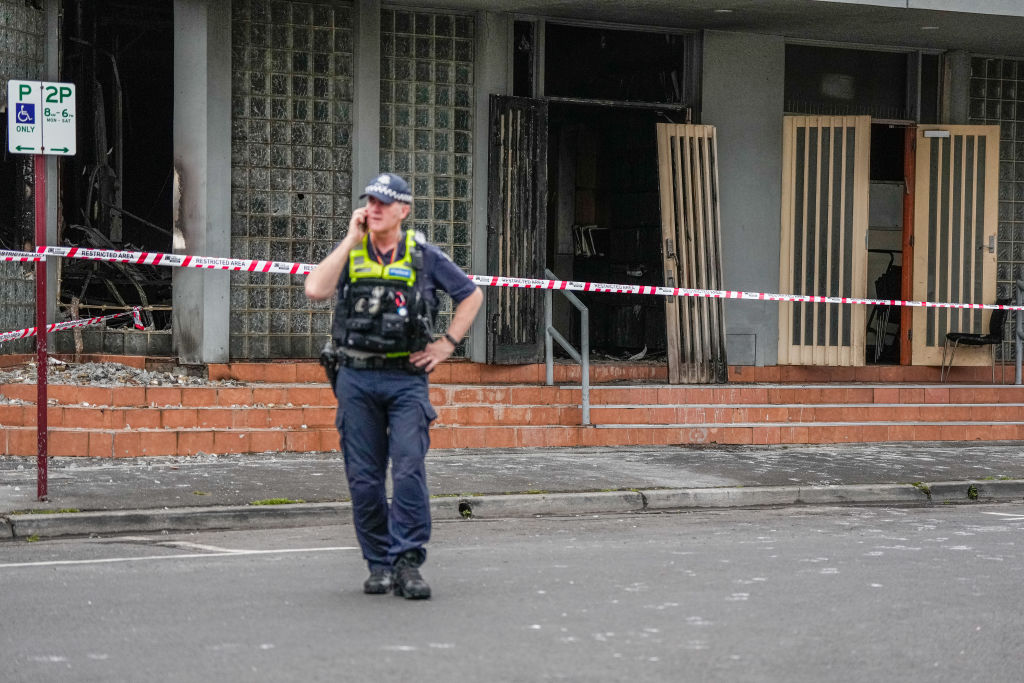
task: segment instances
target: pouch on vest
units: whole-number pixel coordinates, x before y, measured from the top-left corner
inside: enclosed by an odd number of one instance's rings
[[[408,317],[393,313],[384,313],[381,317],[381,334],[387,338],[404,339],[407,337],[407,331],[409,324]]]

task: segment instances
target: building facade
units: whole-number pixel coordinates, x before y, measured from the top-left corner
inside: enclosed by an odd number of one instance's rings
[[[50,166],[61,191],[50,201],[59,219],[52,240],[83,245],[315,263],[340,240],[361,185],[381,169],[405,175],[414,187],[412,223],[469,273],[542,278],[545,267],[564,280],[663,285],[675,247],[666,243],[666,182],[705,197],[714,233],[680,219],[679,250],[706,237],[714,250],[694,253],[697,270],[681,268],[676,285],[751,291],[874,297],[878,283],[897,283],[896,298],[988,302],[1010,296],[1024,260],[1024,46],[1019,43],[1024,11],[1017,2],[768,0],[757,3],[582,2],[557,5],[466,0],[391,5],[369,0],[156,0],[128,3],[117,0],[1,1],[3,79],[46,77],[80,84],[79,156]],[[176,357],[182,364],[315,356],[330,327],[330,308],[306,302],[299,276],[200,271],[133,271],[84,262],[52,266],[55,317],[144,305],[151,330],[90,329],[80,333],[83,350]],[[657,354],[719,334],[725,343],[711,353],[721,365],[924,363],[945,329],[983,327],[985,319],[949,313],[923,319],[847,307],[733,300],[690,312],[713,322],[691,337],[660,299],[635,295],[590,294],[592,349],[607,358]],[[487,307],[458,353],[475,361],[512,362],[538,357],[541,298],[534,293],[488,291]],[[23,248],[27,162],[9,155],[3,160],[3,249]],[[22,266],[1,265],[4,330],[32,324],[30,283]],[[714,126],[714,145],[705,147],[708,173],[701,181],[682,168],[681,141],[659,147],[659,130],[690,136],[688,125]],[[935,168],[918,205],[910,178],[933,162],[918,153],[919,139],[935,145]],[[910,251],[933,229],[932,256],[912,268]],[[571,339],[581,334],[569,309],[556,307],[555,322]],[[52,348],[72,351],[75,340],[67,333],[53,337]],[[445,329],[451,306],[445,302],[438,328]]]

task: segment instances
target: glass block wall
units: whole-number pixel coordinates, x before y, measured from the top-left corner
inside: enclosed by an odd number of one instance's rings
[[[451,256],[458,265],[469,273],[471,262],[472,206],[473,100],[474,21],[468,16],[385,8],[381,13],[381,89],[380,170],[399,173],[413,185],[414,201],[411,225]],[[437,334],[447,330],[451,315],[451,301],[442,294],[439,318],[436,322]],[[464,341],[455,354],[464,357],[468,343]]]
[[[997,253],[997,298],[1014,299],[1016,279],[1024,278],[1024,60],[976,57],[972,59],[972,70],[970,84],[970,123],[974,125],[995,124],[1000,126],[999,217]],[[1013,352],[1012,344],[1004,344],[1001,352],[1010,357]],[[1012,339],[1012,325],[1007,325],[1007,339]]]
[[[6,108],[6,82],[11,79],[36,79],[41,77],[44,60],[44,46],[45,12],[33,8],[22,0],[0,0],[0,105]],[[25,241],[34,238],[33,198],[25,193],[32,185],[32,157],[28,155],[12,155],[4,152],[5,159],[0,160],[4,167],[2,175],[6,184],[0,191],[3,204],[0,209],[0,249],[22,251],[26,246]],[[35,324],[34,265],[0,261],[0,332],[30,327]],[[0,343],[0,353],[31,353],[35,347],[35,340],[27,339]]]
[[[232,257],[310,263],[318,263],[342,237],[351,211],[353,64],[353,17],[351,3],[334,0],[234,0],[232,7]],[[231,359],[313,358],[329,333],[331,314],[330,301],[313,305],[303,294],[303,276],[231,273]]]

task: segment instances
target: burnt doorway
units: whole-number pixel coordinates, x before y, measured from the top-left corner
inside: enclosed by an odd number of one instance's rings
[[[501,277],[544,278],[547,217],[547,103],[538,99],[491,95],[488,181],[490,192],[488,203],[488,272]],[[487,363],[516,364],[540,362],[543,358],[544,330],[543,300],[539,291],[532,288],[489,287],[487,291]]]
[[[657,109],[616,105],[595,105],[552,101],[549,108],[549,188],[547,264],[560,279],[631,285],[663,285],[663,274],[656,123],[671,120]],[[656,296],[581,292],[577,294],[590,311],[590,347],[593,360],[664,360],[666,348],[665,302]],[[560,330],[571,330],[570,342],[580,344],[579,318],[556,296],[553,325]]]
[[[867,295],[872,298],[886,300],[903,300],[909,298],[909,293],[904,292],[904,232],[910,227],[905,225],[905,206],[908,196],[906,177],[914,171],[906,165],[905,140],[908,129],[906,124],[872,122],[871,137],[868,226]],[[899,364],[901,356],[902,311],[900,306],[874,305],[869,309],[866,327],[866,364]]]
[[[173,86],[173,0],[66,0],[62,38],[62,79],[76,82],[78,102],[78,155],[63,161],[61,172],[61,217],[57,228],[60,243],[95,248],[159,252],[172,252]],[[142,305],[151,333],[99,329],[84,331],[74,351],[163,355],[170,355],[171,273],[169,269],[68,259],[61,262],[58,308],[75,317],[109,314]],[[70,352],[71,335],[56,338]]]

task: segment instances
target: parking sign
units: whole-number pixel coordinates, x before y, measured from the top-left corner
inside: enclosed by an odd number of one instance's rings
[[[74,155],[76,150],[75,84],[32,81],[20,81],[10,80],[8,84],[8,149],[11,153],[59,155]]]

